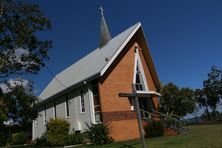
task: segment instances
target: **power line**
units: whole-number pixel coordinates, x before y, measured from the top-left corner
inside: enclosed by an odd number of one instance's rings
[[[48,71],[53,77],[54,79],[55,77],[55,80],[61,84],[65,89],[66,87],[56,76],[52,71],[53,70],[49,70],[51,69],[45,64],[45,66]]]

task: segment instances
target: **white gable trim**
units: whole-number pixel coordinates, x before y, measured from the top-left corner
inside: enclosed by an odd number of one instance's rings
[[[146,90],[149,91],[148,83],[146,78],[143,66],[141,60],[139,53],[138,47],[136,50],[136,54],[138,55],[138,62],[140,70],[142,74],[143,79],[145,87]]]
[[[142,76],[144,83],[143,81],[145,88],[146,89],[144,90],[149,91],[148,83],[146,78],[143,66],[141,60],[139,53],[139,49],[137,47],[136,50],[135,55],[134,68],[133,83],[135,84],[136,83],[136,79],[137,67],[137,61],[139,65],[138,65],[141,72]]]
[[[135,28],[130,34],[128,37],[118,49],[109,61],[103,68],[100,73],[100,76],[104,76],[103,75],[107,70],[110,66],[120,53],[126,45],[137,31],[141,26],[141,25],[140,21],[137,26]]]
[[[136,82],[136,75],[137,69],[136,65],[137,67],[138,55],[136,54],[137,50],[136,48],[136,51],[134,55],[135,55],[134,62],[134,68],[133,81],[134,85]]]

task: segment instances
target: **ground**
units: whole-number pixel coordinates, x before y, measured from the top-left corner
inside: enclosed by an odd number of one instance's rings
[[[208,125],[188,126],[189,130],[187,133],[176,136],[162,137],[154,138],[150,138],[146,139],[147,147],[150,148],[222,148],[222,124],[218,124],[220,125]],[[135,140],[135,141],[122,142],[114,143],[108,145],[98,146],[83,146],[85,147],[89,147],[89,148],[93,147],[100,148],[122,148],[126,147],[131,148],[139,148],[142,146],[138,143],[140,142],[139,140]]]

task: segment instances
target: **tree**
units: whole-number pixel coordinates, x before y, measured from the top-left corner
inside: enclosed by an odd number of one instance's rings
[[[200,107],[205,107],[205,111],[207,115],[209,122],[211,120],[209,110],[208,108],[207,97],[204,92],[203,89],[196,89],[195,92],[195,97],[196,101]]]
[[[165,113],[172,113],[180,116],[184,116],[188,113],[192,113],[194,110],[195,106],[194,93],[192,89],[188,88],[179,88],[175,85],[172,83],[168,83],[167,85],[163,86],[163,87],[161,91],[161,96],[160,105],[161,103],[160,111],[164,112]]]
[[[46,30],[51,28],[51,24],[49,20],[45,17],[43,12],[39,9],[38,5],[29,4],[24,1],[5,0],[1,0],[0,15],[0,78],[5,78],[13,74],[30,73],[37,73],[44,64],[44,61],[48,58],[47,54],[48,50],[52,45],[52,42],[49,40],[41,40],[37,33],[40,31]]]
[[[7,113],[8,113],[5,103],[4,96],[1,89],[0,90],[0,128],[2,129],[1,125],[3,125],[3,123],[7,118]]]
[[[28,73],[35,74],[43,67],[45,62],[48,58],[47,53],[48,53],[48,49],[52,47],[52,42],[49,40],[45,40],[41,39],[39,32],[49,30],[51,29],[51,25],[50,20],[46,18],[44,13],[40,10],[38,5],[28,3],[24,0],[14,1],[16,0],[1,0],[0,3],[0,79],[1,83],[7,84],[7,78],[13,78],[14,75]],[[2,128],[4,121],[13,121],[13,122],[24,126],[31,122],[37,115],[37,113],[34,109],[34,102],[37,100],[30,89],[32,89],[32,85],[29,86],[29,91],[21,85],[18,85],[14,87],[10,87],[10,92],[3,92],[0,88],[0,128]],[[1,138],[0,139],[0,143],[2,143]],[[0,132],[0,136],[2,135]]]
[[[7,82],[6,78],[10,76],[11,78],[14,74],[18,74],[29,73],[36,74],[44,64],[44,62],[48,59],[47,52],[48,54],[48,49],[52,47],[52,42],[49,40],[41,40],[39,32],[51,29],[51,24],[49,20],[45,17],[44,13],[40,10],[38,5],[33,4],[29,4],[24,0],[17,1],[11,0],[1,0],[0,3],[0,78],[2,78],[1,83],[5,83]],[[0,102],[0,106],[4,106],[7,105],[7,108],[11,115],[9,117],[14,119],[20,115],[14,111],[17,111],[13,105],[12,100],[16,102],[22,101],[21,99],[25,99],[24,100],[21,105],[29,111],[28,106],[32,107],[30,102],[33,102],[34,96],[26,92],[21,86],[13,87],[9,93],[5,94],[1,91]],[[6,110],[3,111],[4,107],[0,107],[0,121],[5,120],[5,116]],[[5,104],[6,103],[5,98],[10,104]],[[21,100],[15,100],[19,99]],[[14,115],[11,114],[14,113]]]
[[[216,109],[216,107],[218,103],[219,103],[222,98],[222,71],[217,68],[218,67],[212,66],[211,71],[212,72],[208,73],[208,79],[203,82],[203,89],[205,96],[206,94],[207,99],[207,103],[213,110],[214,112]]]
[[[211,120],[209,111],[208,106],[211,107],[216,117],[216,110],[217,104],[219,104],[222,98],[222,71],[217,68],[218,67],[212,66],[210,73],[208,73],[208,79],[203,81],[203,88],[201,89],[197,89],[195,93],[195,97],[199,104],[199,106],[205,107],[206,112],[208,117],[208,120]]]
[[[13,86],[10,84],[8,84],[9,90],[10,88],[9,92],[5,93],[4,96],[5,107],[8,109],[7,115],[7,119],[8,121],[12,121],[14,124],[18,124],[22,126],[22,127],[26,127],[31,124],[33,119],[34,120],[37,116],[36,104],[38,99],[34,96],[33,91],[33,87],[32,82],[28,81],[28,82],[25,87],[22,82],[21,84],[22,80],[18,80],[14,83],[18,83]]]
[[[182,104],[181,104],[182,106],[181,107],[186,111],[186,115],[188,113],[193,113],[196,106],[196,102],[194,96],[194,91],[192,89],[188,88],[181,88],[180,91],[180,95],[182,102],[181,100]]]
[[[37,116],[37,112],[36,103],[38,103],[37,98],[34,96],[32,83],[30,81],[26,81],[26,83],[23,83],[21,79],[16,79],[15,81],[14,79],[12,84],[12,80],[5,83],[4,87],[4,93],[0,87],[0,130],[1,128],[0,132],[0,145],[5,145],[8,140],[10,139],[9,137],[5,135],[10,129],[6,128],[8,124],[15,125],[17,125],[17,127],[20,127],[20,130],[26,131],[28,126],[29,128],[32,122]]]

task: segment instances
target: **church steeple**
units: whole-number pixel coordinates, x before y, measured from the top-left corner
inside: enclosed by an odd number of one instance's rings
[[[104,13],[103,14],[104,8],[103,10],[102,6],[98,9],[100,9],[101,17],[101,21],[100,32],[100,36],[99,47],[101,48],[108,43],[111,38],[111,36],[107,25],[105,20]]]

